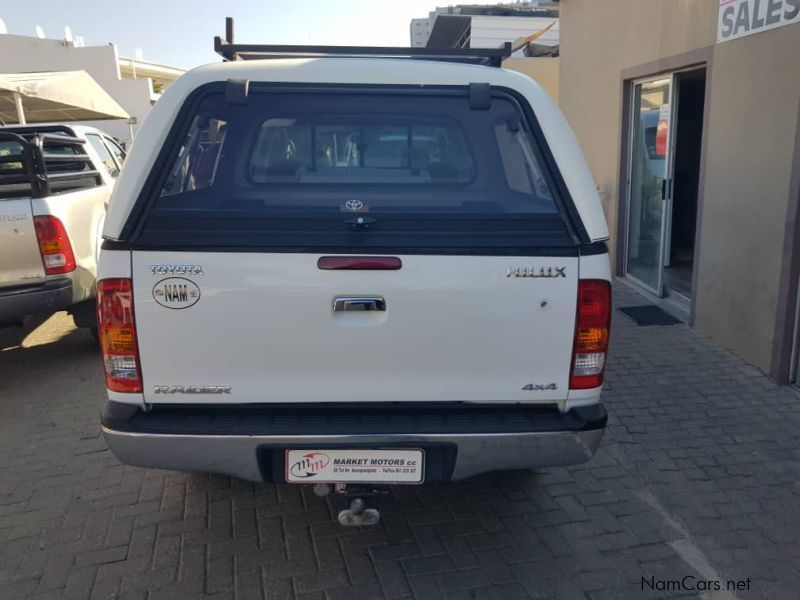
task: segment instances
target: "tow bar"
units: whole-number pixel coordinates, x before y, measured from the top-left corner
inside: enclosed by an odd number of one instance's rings
[[[381,516],[379,509],[367,506],[367,499],[374,500],[375,496],[389,494],[388,490],[377,488],[356,486],[348,488],[347,484],[343,483],[330,484],[324,483],[318,483],[313,486],[314,493],[321,498],[333,494],[351,497],[348,508],[340,510],[337,517],[339,524],[346,526],[367,526],[379,523]]]

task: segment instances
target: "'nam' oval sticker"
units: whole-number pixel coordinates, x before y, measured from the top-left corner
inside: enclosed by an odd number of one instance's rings
[[[195,283],[185,278],[172,277],[158,281],[153,288],[152,294],[155,301],[159,304],[170,309],[182,309],[190,307],[196,303],[200,297],[200,289]]]

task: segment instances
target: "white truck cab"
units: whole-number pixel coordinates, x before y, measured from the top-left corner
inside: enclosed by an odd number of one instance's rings
[[[217,41],[226,57],[247,58],[193,69],[168,88],[142,126],[109,206],[100,261],[99,317],[109,399],[102,412],[104,434],[113,453],[128,464],[170,469],[221,472],[256,481],[329,484],[408,484],[456,480],[488,471],[576,464],[591,458],[602,436],[607,416],[600,400],[611,307],[607,228],[598,195],[577,143],[562,114],[536,82],[516,72],[469,62],[496,62],[501,50],[366,49],[370,56],[334,55],[332,50],[237,46]]]

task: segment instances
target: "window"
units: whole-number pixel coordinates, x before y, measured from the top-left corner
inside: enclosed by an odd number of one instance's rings
[[[535,158],[529,141],[517,121],[512,121],[495,125],[495,135],[506,179],[510,188],[518,192],[552,200],[552,194],[538,162]]]
[[[119,173],[119,170],[116,163],[109,150],[98,135],[92,134],[87,134],[86,137],[88,141],[92,146],[98,155],[103,165],[111,177],[117,177]]]
[[[19,142],[13,141],[0,141],[0,157],[14,157],[21,156],[23,152],[22,146]],[[0,163],[0,173],[17,172],[22,170],[22,163],[14,161],[15,162],[6,162]]]
[[[113,156],[119,168],[121,168],[125,160],[126,154],[122,147],[108,137],[104,137],[104,141],[109,150]]]
[[[517,106],[506,98],[495,98],[489,110],[471,110],[466,96],[319,92],[309,93],[259,93],[253,90],[246,105],[229,105],[221,93],[211,93],[201,101],[171,162],[157,209],[247,210],[262,214],[300,211],[312,218],[349,212],[347,201],[356,200],[361,212],[389,215],[438,214],[557,214],[555,200]]]
[[[219,159],[221,152],[226,130],[226,121],[202,115],[196,115],[184,139],[177,158],[162,191],[161,196],[167,196],[189,192],[210,187],[214,182]]]
[[[436,182],[469,183],[473,174],[472,160],[459,127],[449,123],[438,127],[421,125],[382,125],[373,119],[361,122],[355,117],[342,117],[336,125],[328,118],[318,120],[302,119],[270,119],[263,123],[249,169],[251,180],[260,183],[289,182],[382,183],[395,183],[422,184]]]

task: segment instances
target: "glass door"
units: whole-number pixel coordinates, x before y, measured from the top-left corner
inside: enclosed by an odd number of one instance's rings
[[[633,85],[629,163],[629,184],[626,251],[626,274],[655,294],[662,296],[667,204],[671,192],[669,183],[671,148],[673,76],[637,82]]]

